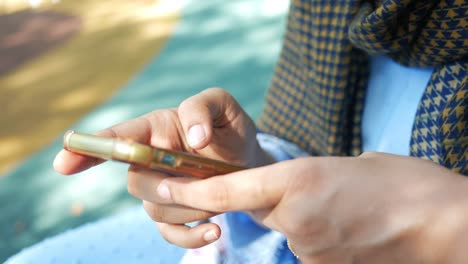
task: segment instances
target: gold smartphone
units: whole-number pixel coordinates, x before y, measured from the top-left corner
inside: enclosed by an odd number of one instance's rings
[[[80,133],[73,131],[67,131],[64,136],[63,146],[66,150],[88,156],[109,160],[114,160],[162,171],[178,175],[194,176],[200,178],[206,178],[212,176],[225,174],[245,169],[247,168],[241,166],[203,157],[189,153],[158,148],[124,139],[98,136],[94,135]]]

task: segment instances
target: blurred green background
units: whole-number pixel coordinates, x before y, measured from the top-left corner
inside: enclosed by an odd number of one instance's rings
[[[23,248],[66,230],[103,217],[117,214],[127,208],[140,203],[126,192],[126,165],[111,162],[71,177],[63,177],[54,172],[51,165],[55,155],[61,147],[61,135],[68,129],[92,133],[98,130],[156,109],[175,107],[184,99],[208,87],[223,87],[233,94],[252,117],[256,118],[261,110],[264,94],[269,84],[280,47],[288,4],[287,0],[250,0],[228,1],[215,0],[155,1],[142,0],[138,1],[61,1],[54,3],[44,2],[33,10],[27,1],[0,1],[0,130],[0,262]]]

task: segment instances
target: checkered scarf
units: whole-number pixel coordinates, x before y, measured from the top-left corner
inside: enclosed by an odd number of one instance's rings
[[[468,176],[468,86],[468,0],[419,1],[415,0],[384,0],[368,2],[353,0],[292,0],[283,47],[271,86],[267,95],[264,109],[257,126],[263,131],[283,138],[295,143],[310,153],[316,155],[359,155],[361,151],[361,118],[369,70],[368,54],[384,54],[403,65],[414,67],[432,66],[436,68],[419,104],[413,128],[410,150],[411,155],[429,159]]]

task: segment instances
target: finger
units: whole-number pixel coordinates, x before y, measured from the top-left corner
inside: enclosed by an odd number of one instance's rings
[[[127,181],[127,188],[129,193],[137,198],[141,200],[145,200],[154,203],[159,203],[164,201],[158,196],[156,191],[158,186],[162,180],[168,177],[174,177],[159,171],[147,169],[136,166],[130,166],[128,170]]]
[[[146,117],[140,117],[114,126],[101,131],[95,134],[102,136],[128,138],[138,142],[145,143],[149,142],[151,137],[151,131],[152,131],[150,123]],[[73,153],[62,149],[55,158],[53,165],[55,170],[61,174],[68,175],[80,172],[103,162],[103,160]]]
[[[277,204],[280,200],[287,187],[288,181],[288,174],[284,173],[286,168],[285,164],[278,163],[278,164],[247,170],[201,180],[199,179],[184,177],[172,177],[164,179],[159,185],[157,189],[158,195],[167,203],[181,205],[207,211],[215,212],[242,211],[268,208]]]
[[[64,149],[57,154],[53,162],[53,166],[56,171],[64,175],[69,175],[80,172],[96,165],[103,161],[96,158],[87,157],[79,154],[73,153]]]
[[[176,225],[161,223],[156,223],[162,236],[169,242],[178,246],[185,248],[199,248],[209,244],[215,241],[220,237],[221,233],[219,226],[213,223],[205,223],[194,227],[190,227],[185,225]]]
[[[156,204],[160,203],[165,204],[168,203],[157,194],[157,189],[161,181],[169,177],[174,177],[176,176],[171,176],[166,173],[154,170],[147,169],[132,165],[129,168],[128,173],[127,188],[129,193],[135,197],[141,200],[147,201]],[[197,217],[196,221],[197,220],[207,218],[206,215],[212,216],[214,214],[205,212],[190,208],[190,212],[191,211],[195,213],[196,211],[198,215],[202,215],[202,217]],[[176,206],[182,208],[189,208],[182,206]]]
[[[174,205],[160,205],[151,203],[147,201],[143,201],[143,205],[145,210],[152,220],[156,222],[161,222],[173,224],[182,224],[197,221],[204,220],[210,218],[216,214],[200,210]]]
[[[161,200],[156,191],[159,184],[164,178],[171,177],[164,173],[152,170],[141,168],[134,166],[130,166],[128,176],[128,192],[137,198],[144,201],[144,207],[149,216],[156,222],[161,222],[177,224],[191,222],[209,218],[215,215],[213,213],[176,205],[166,206],[156,204],[162,201]]]
[[[181,103],[178,109],[178,114],[184,130],[187,137],[187,141],[190,147],[194,149],[202,149],[210,142],[213,132],[213,127],[221,127],[234,119],[242,111],[240,107],[232,96],[224,90],[219,88],[211,88],[204,91],[187,99]]]

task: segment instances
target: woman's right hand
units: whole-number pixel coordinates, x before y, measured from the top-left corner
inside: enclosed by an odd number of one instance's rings
[[[137,118],[106,129],[97,133],[98,135],[131,139],[141,143],[148,144],[157,147],[194,153],[210,158],[216,159],[249,167],[256,167],[272,163],[272,158],[261,149],[256,139],[256,129],[253,121],[242,109],[232,96],[222,89],[212,88],[206,90],[183,101],[177,109],[158,110]],[[171,176],[162,172],[134,166],[130,166],[128,174],[128,191],[137,198],[143,200],[144,208],[153,220],[157,222],[160,229],[166,229],[162,234],[183,232],[187,243],[180,246],[190,248],[201,247],[216,240],[220,234],[219,227],[212,223],[206,223],[192,229],[182,224],[209,218],[215,214],[186,207],[178,207],[160,204],[156,190],[162,180]],[[65,175],[75,174],[101,163],[103,161],[63,150],[57,156],[53,164],[57,171]],[[203,243],[198,239],[189,238],[203,237]],[[167,229],[172,229],[169,233]]]

